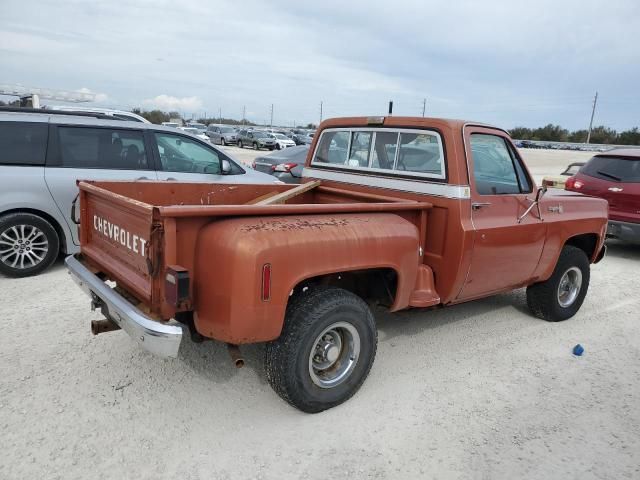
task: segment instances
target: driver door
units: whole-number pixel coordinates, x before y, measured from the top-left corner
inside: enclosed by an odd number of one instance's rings
[[[229,177],[221,174],[221,162],[224,157],[213,147],[207,146],[197,140],[184,135],[164,132],[152,132],[153,143],[156,145],[158,158],[157,167],[157,175],[159,180],[186,182],[196,182],[215,183],[226,182]]]
[[[530,280],[539,261],[546,236],[546,227],[538,216],[535,208],[518,223],[518,219],[531,204],[535,195],[533,182],[516,150],[506,135],[492,129],[474,127],[465,129],[465,141],[468,158],[472,207],[471,216],[474,229],[474,242],[471,261],[466,281],[458,299],[471,299],[523,285]]]

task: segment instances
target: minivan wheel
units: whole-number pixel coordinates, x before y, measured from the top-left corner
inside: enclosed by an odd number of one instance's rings
[[[59,250],[59,238],[57,232],[49,222],[41,217],[30,213],[13,213],[0,218],[0,272],[11,277],[25,277],[39,274],[51,266],[58,256]]]
[[[243,148],[243,143],[240,139],[237,144],[239,148]]]
[[[373,315],[364,301],[353,293],[339,288],[316,288],[301,293],[291,301],[287,308],[284,327],[279,338],[267,344],[265,350],[265,368],[268,381],[278,395],[293,406],[307,413],[317,413],[343,403],[355,394],[366,379],[375,359],[377,344],[377,332]]]
[[[259,148],[258,144],[256,143],[258,142],[254,142],[253,144],[253,148],[256,150],[260,149]]]
[[[221,139],[221,145],[226,146],[227,146],[227,143],[225,138],[223,136]]]
[[[590,267],[589,260],[584,251],[576,247],[567,245],[562,250],[555,268],[550,278],[546,281],[534,284],[527,288],[527,304],[534,315],[545,320],[555,322],[565,320],[575,315],[582,305],[588,289],[590,277]]]

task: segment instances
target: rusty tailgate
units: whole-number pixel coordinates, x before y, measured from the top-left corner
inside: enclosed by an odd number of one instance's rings
[[[112,280],[143,301],[152,303],[153,277],[159,264],[161,244],[159,237],[160,224],[154,223],[154,208],[150,205],[109,191],[87,182],[79,182],[80,194],[81,217],[80,230],[81,252],[97,270],[104,273]]]

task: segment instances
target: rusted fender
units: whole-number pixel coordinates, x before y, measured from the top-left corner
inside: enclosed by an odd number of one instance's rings
[[[393,310],[406,307],[415,283],[419,262],[419,232],[414,224],[398,215],[390,213],[256,217],[244,217],[214,222],[201,229],[196,248],[194,294],[196,328],[202,335],[232,344],[238,344],[272,340],[280,335],[289,298],[293,288],[305,279],[332,273],[373,268],[393,268],[398,274],[398,286]],[[266,264],[271,266],[269,299],[263,299],[263,269]]]

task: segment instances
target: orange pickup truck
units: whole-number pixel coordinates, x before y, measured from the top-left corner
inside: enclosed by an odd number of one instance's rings
[[[370,305],[377,304],[395,312],[410,308],[437,308],[524,287],[532,314],[551,322],[571,318],[582,304],[589,285],[590,265],[603,258],[608,203],[576,193],[538,189],[506,131],[486,125],[439,119],[396,117],[335,118],[322,123],[308,154],[302,185],[244,185],[161,182],[80,182],[81,253],[65,260],[72,277],[90,295],[93,308],[101,309],[106,319],[92,322],[93,333],[123,329],[146,350],[164,356],[176,356],[184,333],[190,333],[193,340],[212,339],[227,343],[237,365],[243,362],[238,345],[266,341],[264,365],[269,383],[282,398],[305,412],[318,412],[344,402],[358,390],[373,365],[378,336]]]

